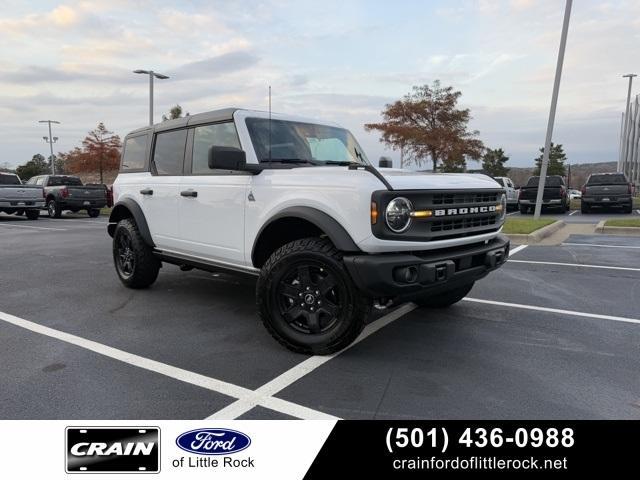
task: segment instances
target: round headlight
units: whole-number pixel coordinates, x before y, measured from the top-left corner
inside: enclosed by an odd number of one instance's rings
[[[402,197],[397,197],[388,204],[385,211],[385,220],[387,225],[393,232],[398,233],[404,232],[410,226],[411,220],[410,213],[413,209],[411,202],[407,199]]]
[[[501,219],[505,218],[507,211],[507,199],[505,194],[502,194],[500,201],[501,207],[502,207],[501,211],[500,218]]]

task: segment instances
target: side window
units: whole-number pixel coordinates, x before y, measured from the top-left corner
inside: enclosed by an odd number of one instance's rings
[[[44,177],[40,177],[35,181],[36,185],[44,185],[45,178]]]
[[[211,146],[233,147],[240,148],[240,144],[234,122],[232,122],[200,126],[194,129],[193,151],[192,164],[192,174],[205,174],[215,172],[208,167],[208,153]]]
[[[158,175],[182,175],[183,166],[187,133],[187,129],[181,129],[157,134],[155,144],[153,161]]]
[[[135,137],[131,137],[126,140],[124,150],[124,155],[122,161],[121,169],[124,171],[133,170],[140,170],[144,168],[146,162],[145,161],[148,135],[144,134]]]

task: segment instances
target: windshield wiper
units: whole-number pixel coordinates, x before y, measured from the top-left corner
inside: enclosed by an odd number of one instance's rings
[[[293,158],[266,158],[259,161],[262,163],[288,163],[303,164],[307,164],[318,165],[318,163],[312,160],[307,159]]]
[[[350,161],[349,161],[328,160],[323,162],[324,164],[329,165],[348,166],[357,165],[359,166],[364,164],[358,162]]]

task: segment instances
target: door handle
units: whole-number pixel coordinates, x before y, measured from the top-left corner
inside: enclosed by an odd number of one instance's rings
[[[197,197],[198,193],[197,191],[191,190],[188,190],[180,192],[180,195],[184,197]]]
[[[148,188],[146,189],[140,190],[140,194],[145,195],[153,195],[153,190]]]

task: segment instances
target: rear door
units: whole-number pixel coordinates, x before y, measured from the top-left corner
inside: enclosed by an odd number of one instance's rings
[[[168,250],[175,250],[180,248],[178,214],[179,188],[183,170],[187,131],[183,128],[156,133],[154,138],[151,165],[152,179],[147,186],[140,190],[140,201],[154,242],[159,249]]]
[[[241,148],[235,125],[232,121],[196,126],[190,129],[185,166],[185,175],[182,179],[180,190],[182,195],[179,199],[179,215],[184,252],[192,255],[216,261],[240,265],[244,265],[244,219],[248,188],[252,175],[246,172],[223,170],[213,170],[208,167],[208,154],[210,146],[219,146]]]

